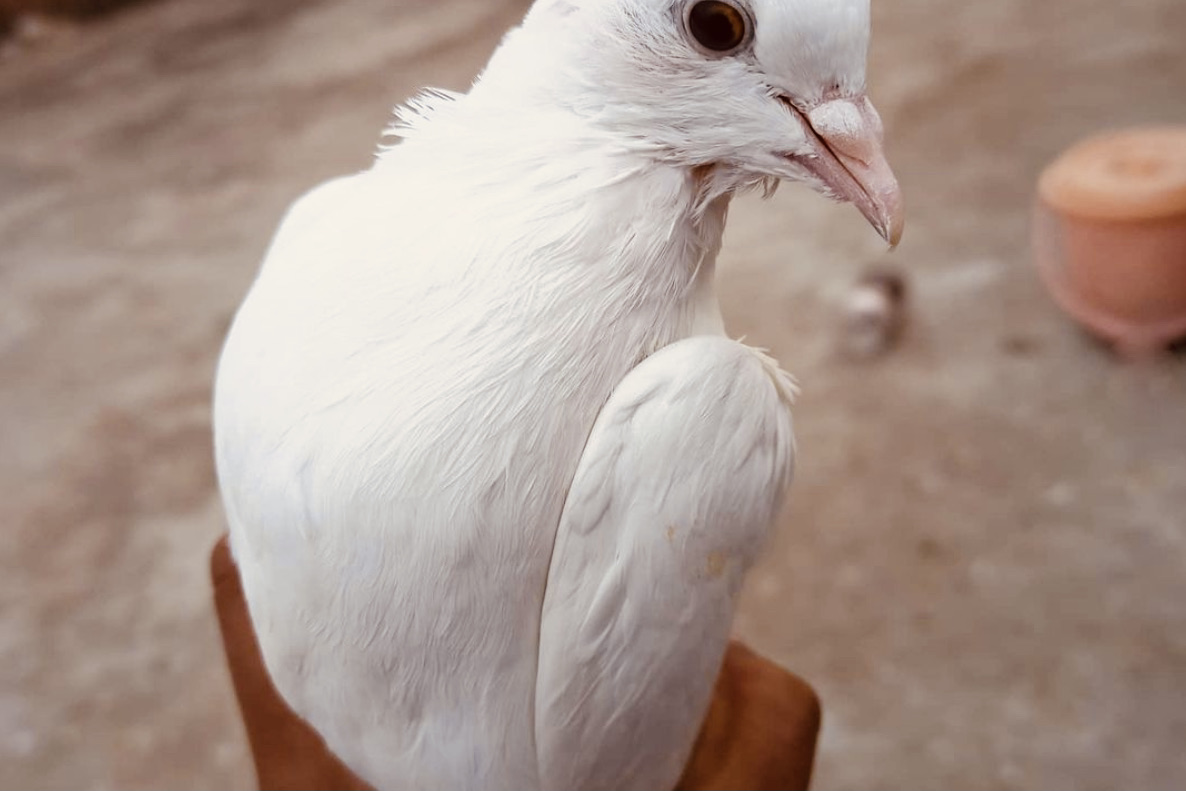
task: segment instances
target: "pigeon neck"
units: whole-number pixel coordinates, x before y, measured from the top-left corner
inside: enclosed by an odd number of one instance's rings
[[[564,106],[515,98],[487,83],[488,92],[476,89],[467,95],[428,97],[411,113],[404,114],[396,133],[405,142],[381,153],[377,167],[381,178],[389,156],[409,167],[431,167],[440,189],[419,199],[448,201],[450,211],[500,229],[520,228],[519,235],[508,237],[498,270],[517,269],[519,278],[546,277],[563,279],[573,293],[585,293],[583,283],[595,284],[624,308],[646,304],[672,306],[695,326],[717,322],[713,278],[728,205],[734,185],[724,170],[709,166],[690,167],[669,161]]]

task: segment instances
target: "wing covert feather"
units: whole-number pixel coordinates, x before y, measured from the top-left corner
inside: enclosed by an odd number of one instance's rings
[[[795,386],[768,356],[725,337],[706,336],[683,339],[648,357],[624,378],[601,412],[590,435],[567,498],[554,547],[542,616],[536,707],[536,740],[544,788],[670,788],[677,781],[704,716],[728,638],[736,594],[778,511],[791,476],[794,452],[790,405]]]

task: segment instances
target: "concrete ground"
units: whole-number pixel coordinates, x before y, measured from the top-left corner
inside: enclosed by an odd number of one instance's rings
[[[1186,361],[1178,356],[1124,364],[1073,329],[1044,296],[1027,256],[1028,208],[1036,172],[1061,147],[1104,126],[1186,119],[1186,5],[1179,0],[993,0],[878,0],[870,79],[911,210],[906,239],[892,260],[908,272],[913,298],[910,328],[899,350],[875,363],[851,363],[836,353],[838,302],[860,267],[884,255],[856,212],[787,187],[768,203],[745,198],[734,209],[719,279],[731,330],[772,348],[805,388],[797,411],[800,463],[790,509],[745,596],[737,629],[757,647],[815,683],[826,705],[816,788],[1183,788],[1186,779]],[[524,0],[162,0],[81,30],[57,32],[0,60],[0,549],[0,788],[248,788],[253,780],[208,601],[206,553],[223,528],[210,459],[208,400],[217,347],[286,203],[319,179],[365,166],[391,106],[425,83],[463,89],[505,29],[524,11]]]

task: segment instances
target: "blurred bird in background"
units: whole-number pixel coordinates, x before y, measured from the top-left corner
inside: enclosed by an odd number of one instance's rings
[[[881,122],[864,94],[869,0],[540,0],[505,39],[469,93],[426,92],[404,107],[372,169],[319,187],[292,206],[233,325],[219,367],[214,401],[217,466],[239,572],[266,666],[282,696],[360,777],[380,788],[671,788],[680,776],[704,716],[728,638],[736,594],[783,500],[793,469],[792,381],[768,355],[726,337],[714,290],[714,266],[731,196],[796,180],[855,206],[892,245],[901,236],[902,210],[898,186],[881,152]]]

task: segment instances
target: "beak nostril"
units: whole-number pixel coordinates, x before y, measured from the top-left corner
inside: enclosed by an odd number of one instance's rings
[[[855,159],[866,164],[875,153],[879,142],[875,129],[869,124],[859,108],[852,101],[837,100],[822,104],[813,108],[808,116],[808,120],[814,129],[829,145],[835,152]]]

